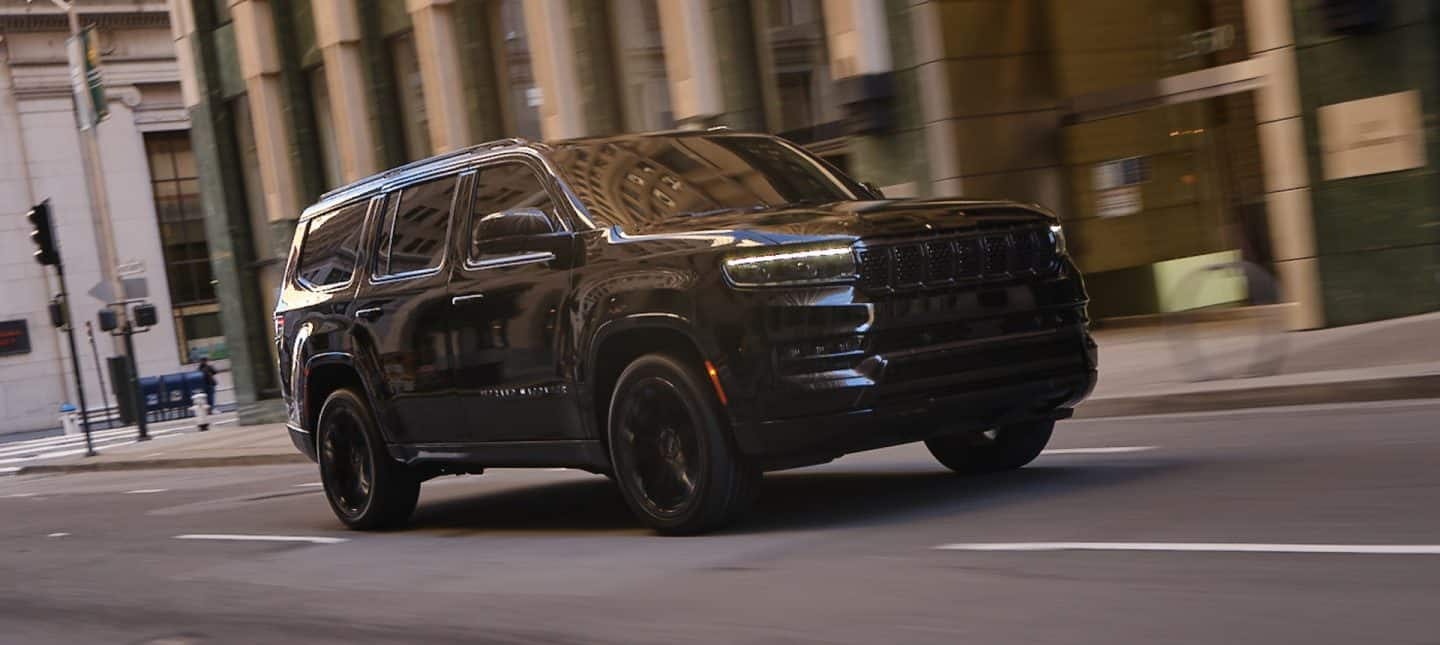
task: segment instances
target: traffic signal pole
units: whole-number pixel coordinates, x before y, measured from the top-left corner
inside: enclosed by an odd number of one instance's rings
[[[75,338],[73,322],[74,318],[71,310],[63,267],[63,263],[56,263],[56,268],[60,289],[60,297],[65,311],[66,331],[70,353],[70,358],[78,395],[80,415],[85,439],[85,456],[95,456],[91,434],[91,428]]]

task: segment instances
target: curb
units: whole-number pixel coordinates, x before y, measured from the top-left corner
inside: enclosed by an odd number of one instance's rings
[[[309,459],[297,452],[293,454],[270,454],[139,460],[81,463],[39,464],[20,467],[10,474],[17,476],[36,474],[61,474],[114,471],[195,468],[305,464],[311,463]]]
[[[1119,398],[1091,399],[1076,407],[1074,419],[1089,419],[1246,409],[1331,403],[1352,403],[1397,400],[1440,398],[1440,373],[1417,376],[1386,378],[1370,380],[1208,391]]]

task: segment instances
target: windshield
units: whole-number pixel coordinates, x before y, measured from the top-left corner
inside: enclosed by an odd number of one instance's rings
[[[856,199],[860,189],[849,180],[789,144],[771,136],[721,135],[658,136],[606,141],[560,143],[551,157],[559,172],[599,226],[644,225],[672,217],[697,217],[773,207],[826,203]]]

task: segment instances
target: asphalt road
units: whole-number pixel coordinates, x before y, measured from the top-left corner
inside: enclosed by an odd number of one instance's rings
[[[1059,428],[1053,451],[1019,473],[969,478],[952,477],[916,445],[858,455],[821,467],[769,475],[750,521],[722,535],[659,539],[637,528],[606,479],[569,471],[507,471],[427,482],[412,530],[360,535],[339,530],[318,490],[313,467],[289,466],[0,478],[0,643],[344,643],[367,642],[624,643],[1440,643],[1440,402],[1388,403],[1068,422]],[[343,539],[329,543],[177,539],[192,534]],[[1402,554],[1348,552],[1372,545],[1402,545]],[[1031,550],[1057,541],[1099,550]],[[1290,552],[1317,543],[1322,553]]]

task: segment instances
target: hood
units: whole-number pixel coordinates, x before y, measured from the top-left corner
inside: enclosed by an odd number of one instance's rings
[[[886,200],[838,202],[820,205],[764,207],[746,211],[736,210],[697,215],[679,215],[646,223],[630,233],[641,235],[656,235],[741,230],[779,242],[818,238],[870,239],[921,234],[931,232],[960,232],[982,229],[1006,228],[1019,224],[1041,221],[1053,221],[1054,217],[1039,206],[1003,201],[936,199],[894,199]]]

